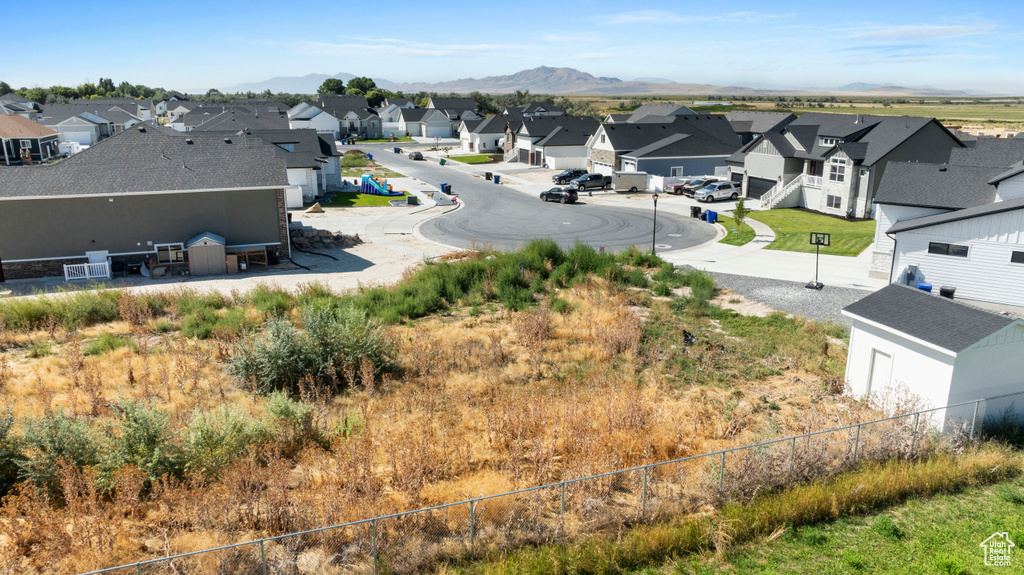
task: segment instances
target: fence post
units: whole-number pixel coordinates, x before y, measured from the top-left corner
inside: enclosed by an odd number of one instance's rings
[[[471,557],[475,556],[475,500],[470,500],[470,547],[471,545],[470,553]]]
[[[262,569],[263,575],[267,575],[267,566],[265,556],[264,540],[262,538],[259,542],[260,546],[260,550]]]
[[[861,432],[861,424],[858,422],[855,440],[855,445],[853,455],[853,461],[854,465],[856,465],[858,458],[859,443],[859,439]]]
[[[918,411],[915,415],[915,420],[914,427],[912,433],[911,455],[913,455],[915,451],[916,447],[916,443],[920,413]]]
[[[560,511],[560,521],[564,523],[565,499],[565,493],[566,485],[564,480],[561,484],[561,488]]]
[[[721,495],[723,491],[724,480],[725,474],[725,451],[722,451],[720,459],[720,470],[719,491],[719,495]]]
[[[142,575],[141,565],[142,564],[138,563],[136,565],[138,575]]]
[[[647,486],[648,484],[648,468],[646,465],[643,469],[642,499],[641,514],[641,518],[645,517],[646,513]]]
[[[974,440],[975,436],[975,432],[977,417],[979,409],[980,400],[975,401],[974,413],[972,419],[972,424],[970,434],[970,439]]]
[[[789,463],[789,480],[791,483],[793,475],[795,463],[795,455],[796,437],[793,437],[791,445],[791,453]]]
[[[377,536],[377,528],[376,530],[377,519],[372,519],[371,524],[372,553],[374,574],[376,574],[378,569],[378,559]]]

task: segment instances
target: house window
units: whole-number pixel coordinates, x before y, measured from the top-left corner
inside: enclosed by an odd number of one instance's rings
[[[839,143],[843,143],[843,140],[836,138],[829,138],[823,137],[819,140],[822,146],[833,146]]]
[[[935,242],[929,242],[928,253],[932,254],[956,256],[957,257],[968,257],[969,246],[959,245]]]
[[[606,139],[604,134],[602,134],[600,138],[600,142],[603,143],[605,143]]]
[[[670,169],[670,176],[673,177],[682,177],[684,174],[684,167],[673,167],[671,168]]]
[[[1011,254],[1011,263],[1015,263],[1024,264],[1024,251],[1013,251]]]
[[[841,209],[842,205],[842,197],[835,195],[827,195],[826,202],[828,208]]]
[[[830,161],[829,170],[829,180],[835,182],[845,182],[845,177],[846,161],[845,159],[833,157]]]
[[[157,258],[157,262],[162,264],[175,263],[180,263],[184,262],[184,253],[183,244],[179,243],[172,244],[160,244],[156,246]]]
[[[20,140],[20,148],[23,149],[31,149],[31,140]]]

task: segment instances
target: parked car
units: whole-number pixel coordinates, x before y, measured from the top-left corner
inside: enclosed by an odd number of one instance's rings
[[[710,184],[706,187],[695,192],[694,198],[699,201],[710,202],[721,199],[737,199],[741,191],[741,186],[740,182],[723,181]]]
[[[693,181],[683,186],[682,190],[685,195],[689,197],[694,197],[697,191],[711,184],[719,181],[719,178],[715,177],[704,177]]]
[[[578,200],[578,195],[577,191],[571,188],[565,188],[555,187],[540,193],[540,197],[544,202],[553,201],[557,201],[562,204],[569,203],[574,203]]]
[[[409,153],[408,158],[414,160],[424,160],[424,158],[421,152],[417,151],[414,151]]]
[[[587,174],[574,179],[570,181],[570,186],[579,191],[583,191],[588,189],[599,188],[603,189],[608,187],[612,184],[612,180],[611,176],[604,176],[603,174]]]
[[[567,169],[552,176],[552,181],[557,184],[564,185],[570,181],[588,173],[586,169]]]
[[[669,185],[665,187],[665,192],[670,194],[679,195],[683,194],[683,188],[687,185],[694,181],[694,178],[682,178]]]

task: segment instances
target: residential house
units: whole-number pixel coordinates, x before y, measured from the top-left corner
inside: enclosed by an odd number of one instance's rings
[[[284,195],[287,187],[286,160],[261,141],[247,141],[211,133],[183,134],[159,127],[141,125],[111,137],[100,144],[55,164],[6,168],[0,182],[0,254],[4,275],[9,280],[63,275],[65,264],[93,263],[109,272],[108,263],[184,264],[188,257],[186,241],[208,231],[225,238],[227,250],[265,249],[272,259],[290,255]]]
[[[204,107],[212,108],[215,104],[198,101],[194,101],[189,100],[185,101],[166,101],[163,114],[169,119],[173,121],[197,108]]]
[[[213,110],[211,114],[199,117],[200,123],[190,127],[189,131],[231,131],[235,132],[246,129],[257,130],[289,130],[289,122],[286,115],[270,111],[261,113],[240,107],[234,107],[220,112]]]
[[[290,129],[302,129],[306,128],[313,129],[322,134],[328,134],[336,140],[340,139],[341,131],[339,119],[320,108],[308,102],[303,102],[290,109],[287,113]]]
[[[42,106],[36,102],[23,98],[14,94],[6,94],[0,97],[0,115],[19,115],[34,120],[42,109]]]
[[[545,102],[531,102],[522,106],[510,107],[505,107],[501,114],[506,115],[520,116],[525,118],[528,117],[553,116],[561,116],[566,115],[565,110],[561,108]]]
[[[145,121],[151,121],[154,117],[154,106],[151,100],[127,98],[106,98],[78,99],[74,100],[68,103],[74,105],[81,105],[89,108],[101,110],[109,110],[116,107],[133,116]]]
[[[733,152],[740,146],[739,138],[723,114],[689,114],[682,113],[671,116],[642,115],[630,122],[602,124],[588,141],[589,155],[588,170],[609,175],[616,171],[629,171],[649,169],[651,174],[669,176],[715,173],[716,169],[724,169],[730,148]],[[688,135],[684,139],[678,135]]]
[[[167,115],[169,109],[175,108],[177,103],[191,101],[189,97],[180,93],[174,92],[164,100],[156,103],[154,109],[157,115],[162,116]]]
[[[4,165],[8,166],[15,164],[44,162],[58,155],[58,133],[36,122],[19,115],[0,115],[0,145],[2,152]]]
[[[769,112],[734,110],[725,114],[726,118],[732,125],[735,132],[739,135],[742,144],[746,144],[768,131],[786,126],[797,118],[796,114],[781,112]]]
[[[435,138],[446,138],[450,136],[450,121],[441,110],[425,108],[401,108],[399,112],[399,117],[396,135]]]
[[[877,398],[892,397],[907,392],[922,398],[928,407],[935,408],[983,399],[976,411],[973,403],[928,414],[930,424],[941,431],[980,425],[986,416],[1001,417],[1007,408],[1015,407],[1019,417],[1024,396],[999,397],[1024,390],[1024,322],[1018,317],[996,313],[901,285],[890,285],[844,308],[842,313],[852,320],[845,379],[853,395],[863,398],[873,396]]]
[[[506,161],[516,161],[538,166],[546,166],[552,169],[585,168],[588,156],[587,142],[599,125],[596,119],[588,117],[562,116],[537,116],[507,123],[505,144]]]
[[[449,119],[449,132],[446,137],[458,137],[461,125],[464,120],[480,120],[485,119],[485,115],[478,112],[477,104],[473,98],[445,97],[435,97],[428,100],[427,108],[441,111]]]
[[[245,129],[230,136],[234,138],[241,137],[245,140],[251,138],[261,140],[265,143],[274,147],[278,155],[285,158],[289,185],[300,187],[302,193],[302,202],[311,203],[324,196],[327,191],[340,189],[341,183],[340,154],[337,150],[333,138],[310,129],[300,129],[294,130],[285,129]],[[303,207],[299,204],[286,206],[292,208]]]
[[[507,114],[498,114],[482,120],[464,120],[459,127],[460,149],[467,152],[490,153],[495,153],[503,151],[506,139],[506,130],[510,122],[517,122],[523,119],[522,114],[514,112]]]
[[[300,104],[287,112],[293,127],[312,127],[323,133],[333,132],[336,140],[351,136],[359,136],[365,138],[374,139],[382,137],[382,129],[381,120],[373,110],[369,108],[365,97],[350,95],[318,95],[314,102]],[[336,120],[338,126],[333,126]]]
[[[412,99],[413,98],[398,97],[392,97],[390,98],[386,98],[383,102],[383,107],[394,106],[400,108],[412,108],[417,107]]]
[[[741,183],[746,197],[759,199],[762,208],[803,206],[821,212],[858,218],[871,217],[874,196],[886,166],[891,161],[941,162],[948,158],[950,150],[964,145],[934,118],[925,118],[807,113],[788,124],[768,131],[751,141],[728,159],[730,179]]]
[[[1001,197],[997,193],[997,187],[988,182],[1024,158],[1024,140],[984,139],[973,143],[970,147],[952,149],[948,162],[942,164],[918,162],[891,162],[881,180],[875,199],[876,231],[873,246],[870,276],[886,279],[893,275],[895,241],[889,230],[898,222],[990,204],[1007,195],[1009,190],[1005,185]]]

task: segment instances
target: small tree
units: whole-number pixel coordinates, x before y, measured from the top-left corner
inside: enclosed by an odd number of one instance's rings
[[[741,231],[742,227],[747,216],[751,210],[745,207],[743,198],[739,198],[733,212],[733,216],[737,224],[737,228],[738,232]]]
[[[335,78],[327,78],[318,89],[316,93],[323,95],[339,95],[344,94],[345,90],[344,84],[342,80]]]

